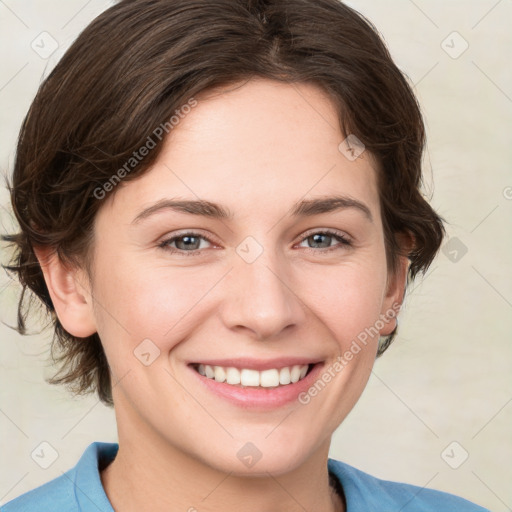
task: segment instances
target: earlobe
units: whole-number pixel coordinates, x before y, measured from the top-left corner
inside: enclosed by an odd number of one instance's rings
[[[64,263],[53,248],[47,247],[34,247],[34,251],[41,267],[48,290],[58,318],[64,329],[74,336],[79,337],[87,337],[97,332],[93,310],[92,298],[90,293],[88,280],[81,269],[72,268]]]

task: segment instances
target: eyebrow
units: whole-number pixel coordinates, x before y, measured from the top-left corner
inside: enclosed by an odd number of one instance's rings
[[[133,220],[130,224],[136,224],[156,213],[165,210],[169,210],[216,219],[224,219],[231,220],[234,216],[232,212],[220,205],[206,200],[185,200],[163,199],[141,211]],[[349,209],[354,209],[362,213],[370,222],[374,221],[370,210],[367,205],[355,199],[344,196],[331,196],[307,200],[303,200],[295,204],[291,212],[292,217],[307,217],[325,213]]]

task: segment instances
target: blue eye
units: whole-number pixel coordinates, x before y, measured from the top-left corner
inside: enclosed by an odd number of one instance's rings
[[[201,247],[201,241],[205,241],[212,244],[211,240],[196,232],[186,232],[167,239],[161,242],[158,247],[169,252],[189,256],[200,255],[205,247]],[[348,247],[352,245],[352,242],[340,232],[329,230],[319,230],[309,234],[300,241],[303,243],[309,241],[314,244],[318,244],[322,247],[303,247],[308,251],[313,251],[317,253],[323,253]],[[333,240],[339,241],[338,245],[330,246]]]
[[[352,245],[351,241],[342,234],[338,232],[329,230],[324,230],[322,231],[318,231],[311,233],[303,239],[303,243],[305,241],[312,240],[314,244],[324,245],[321,249],[325,249],[330,252],[330,251],[338,249],[344,246],[346,247]],[[330,246],[330,243],[333,239],[338,241],[340,245]],[[305,248],[311,250],[315,250],[315,248],[307,247]],[[327,239],[327,248],[325,245],[325,239]],[[325,250],[321,252],[326,252]]]
[[[211,243],[210,240],[205,237],[194,232],[188,232],[162,241],[159,245],[159,247],[172,253],[185,253],[187,256],[199,254],[200,248],[200,241],[205,240]],[[177,244],[176,247],[169,247],[173,243]]]

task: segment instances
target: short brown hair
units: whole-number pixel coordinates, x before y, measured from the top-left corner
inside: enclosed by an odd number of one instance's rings
[[[389,272],[395,272],[401,248],[396,234],[411,233],[415,246],[407,252],[410,262],[408,282],[428,268],[441,244],[444,233],[443,221],[421,195],[421,161],[426,136],[419,105],[404,75],[393,62],[375,27],[365,17],[336,0],[123,0],[101,14],[86,27],[40,87],[21,128],[10,189],[13,210],[21,230],[1,238],[16,247],[12,262],[5,268],[16,273],[23,287],[18,306],[18,332],[26,334],[25,322],[30,308],[23,306],[27,288],[38,297],[50,315],[54,330],[52,354],[61,369],[49,382],[67,384],[77,393],[96,390],[103,403],[113,404],[109,368],[97,333],[84,339],[70,335],[58,320],[33,246],[49,246],[64,262],[84,266],[90,277],[93,242],[93,221],[101,203],[94,192],[111,178],[170,116],[193,96],[210,89],[258,77],[291,83],[312,83],[327,93],[336,105],[342,133],[360,138],[377,163],[379,194]],[[123,178],[127,181],[143,174],[156,161],[165,137]],[[384,352],[396,333],[396,329],[379,348],[378,355]]]

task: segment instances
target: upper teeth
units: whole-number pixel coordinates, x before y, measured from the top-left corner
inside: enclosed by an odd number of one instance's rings
[[[202,375],[220,382],[226,382],[227,384],[249,386],[275,387],[279,385],[285,385],[298,382],[306,375],[309,365],[297,365],[275,369],[269,369],[261,371],[250,369],[240,369],[232,367],[210,366],[212,365],[198,364],[197,371]]]

